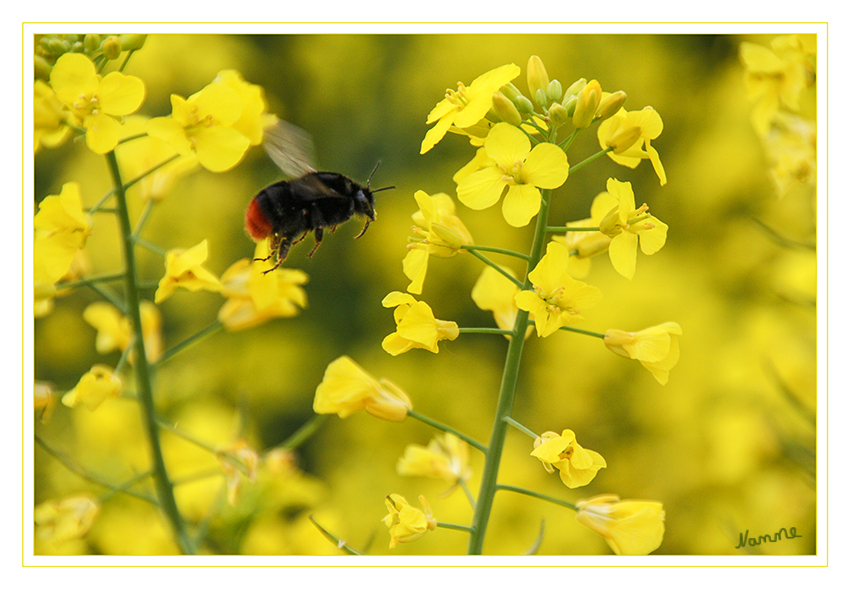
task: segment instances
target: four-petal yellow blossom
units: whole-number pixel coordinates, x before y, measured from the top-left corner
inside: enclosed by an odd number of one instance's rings
[[[424,512],[409,505],[403,496],[396,494],[386,496],[385,503],[390,513],[382,519],[389,529],[390,537],[389,549],[393,548],[399,543],[411,542],[419,538],[429,531],[436,529],[437,523],[432,514],[428,503],[423,496],[419,495],[419,500],[423,507]]]
[[[170,297],[177,288],[181,287],[194,292],[201,290],[207,290],[213,292],[221,291],[222,285],[218,278],[201,265],[208,258],[208,245],[206,239],[188,250],[172,250],[167,253],[165,262],[166,272],[164,276],[160,281],[155,296],[155,303],[160,303]]]
[[[227,485],[227,498],[230,505],[235,507],[243,480],[247,479],[250,483],[255,483],[257,479],[257,471],[260,459],[258,452],[242,438],[229,446],[217,449],[215,455],[223,472],[225,473]]]
[[[35,233],[33,250],[34,262],[34,279],[36,283],[53,284],[68,272],[78,251],[84,246],[92,227],[91,218],[83,211],[79,185],[73,181],[63,185],[60,194],[48,196],[39,203],[39,211],[33,219]]]
[[[638,243],[642,252],[647,255],[652,255],[661,249],[666,241],[668,226],[648,213],[648,207],[645,203],[636,209],[634,194],[630,183],[609,178],[607,182],[608,193],[600,193],[594,201],[592,213],[610,206],[608,214],[599,221],[600,231],[611,239],[608,249],[612,264],[616,271],[625,277],[630,279],[634,276]]]
[[[515,298],[516,294],[520,291],[520,287],[494,268],[490,266],[486,266],[473,287],[471,296],[476,305],[482,310],[491,311],[498,328],[512,330],[519,310]],[[502,266],[502,270],[511,276],[515,274],[509,269]],[[530,325],[525,333],[527,338],[533,329]],[[509,339],[509,335],[504,336]]]
[[[646,555],[657,549],[662,542],[665,529],[664,524],[665,513],[661,502],[654,501],[634,500],[620,500],[617,495],[605,494],[577,502],[576,520],[602,536],[617,555]]]
[[[617,163],[634,169],[644,158],[650,160],[662,186],[666,184],[667,178],[657,150],[651,146],[650,141],[656,139],[661,133],[663,129],[663,123],[659,114],[650,106],[638,111],[627,111],[623,108],[616,114],[601,123],[597,133],[600,145],[603,149],[614,148],[608,155]]]
[[[667,322],[636,332],[629,332],[613,329],[606,331],[603,341],[607,348],[617,354],[627,358],[639,360],[644,367],[651,372],[657,381],[663,385],[667,383],[669,378],[669,372],[679,360],[678,336],[682,335],[682,330],[678,323],[672,322]]]
[[[455,340],[459,334],[459,328],[455,322],[436,319],[430,307],[427,303],[417,300],[409,294],[395,291],[388,294],[382,301],[383,306],[388,308],[395,307],[394,318],[397,326],[396,332],[385,337],[382,343],[383,349],[395,357],[414,348],[426,349],[435,354],[439,352],[438,342],[442,340]]]
[[[397,463],[397,473],[402,476],[421,476],[446,480],[454,486],[460,483],[468,481],[472,475],[472,471],[469,465],[469,446],[458,437],[450,433],[436,434],[426,447],[415,444],[409,444],[405,449],[404,454]]]
[[[514,296],[519,308],[528,311],[534,320],[538,336],[547,337],[562,327],[582,319],[579,312],[596,304],[601,298],[601,290],[574,279],[566,271],[569,254],[564,245],[551,241],[547,246],[547,253],[529,274],[534,290],[523,290]]]
[[[744,42],[740,43],[740,58],[746,70],[745,82],[748,98],[755,103],[752,115],[753,124],[759,135],[765,135],[779,110],[781,103],[794,112],[799,109],[799,96],[809,82],[809,66],[807,58],[815,53],[815,35],[786,35],[773,38],[770,49],[754,43]]]
[[[265,128],[277,123],[277,117],[267,112],[267,105],[263,89],[260,85],[251,84],[244,80],[241,74],[235,70],[225,70],[218,73],[213,83],[224,84],[238,93],[242,103],[242,110],[240,116],[233,124],[233,128],[247,137],[252,145],[260,145],[263,141],[263,133]]]
[[[307,297],[302,285],[309,281],[306,272],[295,269],[280,268],[274,272],[267,272],[273,265],[272,261],[264,262],[242,259],[230,266],[221,277],[222,286],[221,295],[228,299],[218,312],[218,319],[230,332],[254,327],[276,317],[293,317],[307,306]],[[268,240],[264,240],[256,245],[255,258],[264,259],[268,254]]]
[[[583,448],[576,440],[576,436],[572,430],[566,429],[560,435],[555,432],[545,432],[534,440],[534,449],[531,454],[542,462],[545,470],[551,474],[558,468],[561,480],[568,488],[575,488],[587,485],[594,479],[599,469],[607,467],[605,459],[597,452]]]
[[[598,231],[572,230],[567,230],[564,235],[553,235],[552,240],[564,245],[570,255],[567,270],[573,278],[582,279],[589,274],[591,263],[590,258],[607,251],[612,239]],[[566,228],[598,228],[600,219],[589,218],[566,223]],[[608,213],[610,207],[603,212]]]
[[[82,494],[68,497],[61,500],[48,500],[34,507],[33,516],[38,537],[51,542],[56,545],[84,536],[88,532],[100,510],[100,502],[89,494]]]
[[[461,246],[473,244],[471,235],[463,223],[455,214],[455,203],[450,197],[442,192],[431,196],[420,190],[413,195],[420,209],[412,216],[415,223],[412,231],[425,239],[420,241],[413,241],[408,246],[408,252],[403,261],[403,272],[412,281],[406,290],[416,294],[421,294],[430,256],[443,257],[453,257],[461,251]]]
[[[148,117],[133,115],[125,119],[122,137],[138,136],[132,140],[121,143],[114,149],[123,174],[130,178],[142,178],[129,189],[131,194],[137,189],[141,199],[159,201],[169,194],[176,182],[198,166],[197,156],[193,153],[186,155],[179,155],[169,143],[160,138],[149,135],[137,136],[143,134]],[[164,165],[161,163],[167,160],[172,160]]]
[[[240,161],[250,144],[250,140],[233,126],[240,119],[243,107],[239,93],[224,83],[212,83],[187,99],[175,94],[171,95],[172,113],[171,117],[159,117],[149,120],[146,124],[146,130],[150,135],[161,138],[171,144],[177,152],[184,156],[196,153],[200,165],[213,172],[222,172],[230,169]]]
[[[103,365],[94,365],[91,370],[82,376],[76,387],[65,394],[62,398],[62,403],[70,408],[82,403],[88,409],[93,411],[109,398],[114,398],[119,396],[122,389],[122,384],[119,378],[110,367]]]
[[[38,151],[42,145],[50,148],[59,146],[67,139],[70,133],[70,128],[66,123],[66,118],[69,113],[50,86],[42,80],[35,80],[33,87],[33,95],[34,103],[33,107],[34,133],[33,137],[34,151]]]
[[[83,312],[83,319],[97,330],[95,345],[97,351],[103,355],[117,349],[123,352],[130,344],[132,340],[132,331],[129,319],[115,307],[108,303],[100,301],[90,304]],[[142,336],[144,341],[146,356],[149,362],[155,362],[160,356],[163,350],[162,331],[162,317],[156,305],[144,299],[140,304],[140,310],[142,326]]]
[[[97,75],[95,66],[91,59],[80,53],[66,53],[59,58],[51,70],[50,83],[58,97],[82,123],[86,130],[86,144],[94,153],[103,154],[112,150],[118,143],[121,125],[117,119],[136,111],[141,105],[145,96],[144,83],[137,77],[125,75],[119,72],[112,72],[103,77]]]
[[[446,90],[446,97],[435,106],[427,117],[426,124],[437,123],[426,134],[421,145],[420,153],[424,154],[441,140],[450,127],[454,126],[463,129],[471,127],[483,119],[492,106],[492,95],[503,86],[518,76],[520,72],[520,68],[514,64],[508,64],[490,71],[478,77],[468,87],[458,81],[458,91]]]
[[[457,186],[458,197],[465,205],[477,210],[488,208],[498,202],[507,187],[507,193],[502,204],[502,210],[505,220],[514,227],[524,227],[540,211],[541,199],[540,189],[553,189],[562,185],[568,177],[569,166],[566,154],[562,149],[552,143],[539,143],[532,150],[530,140],[521,130],[507,123],[499,123],[493,127],[484,143],[484,150],[488,158],[483,167],[462,177]]]
[[[412,404],[406,393],[387,379],[377,380],[356,363],[349,356],[342,356],[329,364],[322,380],[316,390],[313,406],[315,412],[321,414],[336,414],[343,419],[358,411],[363,410],[372,415],[389,421],[400,422],[406,418],[408,411],[412,409]]]

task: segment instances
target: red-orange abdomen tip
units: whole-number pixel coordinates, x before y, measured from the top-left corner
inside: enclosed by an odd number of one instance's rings
[[[255,197],[250,203],[246,212],[246,229],[251,236],[256,241],[260,241],[268,237],[273,231],[271,222],[267,218],[260,207]]]

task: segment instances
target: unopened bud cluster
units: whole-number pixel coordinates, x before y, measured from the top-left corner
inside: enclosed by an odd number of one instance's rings
[[[527,70],[527,83],[531,99],[522,94],[512,83],[505,84],[493,96],[493,107],[488,117],[494,121],[503,121],[515,126],[521,126],[524,117],[529,119],[537,115],[545,122],[556,127],[570,123],[577,129],[587,128],[593,123],[608,119],[618,112],[626,100],[626,94],[622,90],[611,93],[603,92],[600,83],[596,80],[588,81],[582,77],[564,90],[561,82],[556,79],[550,80],[542,60],[537,56],[532,56],[529,60]],[[535,111],[535,104],[542,109],[542,114]]]
[[[38,79],[48,80],[51,70],[57,59],[67,53],[81,53],[93,59],[102,58],[109,60],[118,59],[123,52],[139,50],[144,44],[147,35],[133,34],[115,35],[85,34],[87,35],[67,34],[69,35],[41,35],[36,38],[34,75]]]

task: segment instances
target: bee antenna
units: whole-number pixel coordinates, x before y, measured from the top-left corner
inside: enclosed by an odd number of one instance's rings
[[[388,187],[383,187],[378,189],[372,190],[371,191],[372,194],[386,190],[393,189],[395,189],[395,186],[386,186]]]
[[[367,188],[371,187],[370,186],[371,180],[381,163],[380,159],[376,164],[375,168],[374,168],[369,177],[367,181]]]

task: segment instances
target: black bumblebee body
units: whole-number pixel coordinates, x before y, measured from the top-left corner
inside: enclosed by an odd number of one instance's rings
[[[371,176],[364,187],[344,175],[332,172],[318,172],[312,166],[312,141],[306,132],[284,121],[279,121],[277,125],[266,130],[264,145],[270,156],[290,179],[270,184],[253,198],[246,212],[246,229],[255,241],[270,240],[269,255],[265,260],[276,257],[275,266],[267,272],[278,268],[286,258],[292,245],[301,241],[310,231],[314,232],[316,245],[308,256],[312,256],[321,243],[326,228],[333,232],[337,226],[357,214],[367,218],[363,229],[355,238],[361,237],[376,218],[373,193],[390,188],[370,189]]]
[[[333,232],[338,225],[348,220],[355,214],[366,216],[366,223],[357,238],[363,235],[371,222],[376,218],[373,195],[368,185],[363,187],[342,174],[330,172],[312,172],[294,180],[281,181],[267,187],[254,197],[246,214],[246,227],[255,240],[270,238],[270,254],[277,257],[276,269],[286,258],[290,247],[302,240],[309,232],[314,231],[316,245],[308,256],[312,256],[321,243],[325,227]]]

